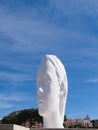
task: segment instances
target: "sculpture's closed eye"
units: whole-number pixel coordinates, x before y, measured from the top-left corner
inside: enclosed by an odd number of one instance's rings
[[[51,82],[51,80],[50,80],[45,83],[49,85]]]

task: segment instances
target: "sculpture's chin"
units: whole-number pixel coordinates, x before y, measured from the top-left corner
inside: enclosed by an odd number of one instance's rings
[[[47,113],[44,109],[39,108],[41,109],[38,109],[39,114],[40,116],[44,116],[48,114]]]
[[[48,115],[47,113],[43,111],[39,111],[39,115],[45,117]]]

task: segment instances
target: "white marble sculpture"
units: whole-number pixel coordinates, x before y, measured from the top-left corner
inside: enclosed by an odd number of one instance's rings
[[[43,58],[39,67],[37,78],[37,94],[38,106],[38,110],[40,115],[43,116],[43,127],[46,128],[65,128],[63,127],[64,115],[66,102],[67,96],[68,86],[66,73],[63,65],[59,59],[56,56],[52,55],[45,55]]]

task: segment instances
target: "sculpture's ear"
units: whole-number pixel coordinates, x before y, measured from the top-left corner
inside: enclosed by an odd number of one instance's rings
[[[60,94],[61,98],[65,93],[64,85],[63,81],[60,85]]]
[[[65,95],[66,91],[64,85],[64,83],[62,81],[60,85],[59,99],[59,112],[62,124],[63,124],[64,115],[65,105]]]

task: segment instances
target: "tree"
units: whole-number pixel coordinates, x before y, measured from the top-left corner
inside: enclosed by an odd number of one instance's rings
[[[67,121],[67,118],[65,114],[64,117],[64,122]]]
[[[17,116],[11,115],[13,116],[7,115],[9,116],[5,116],[1,121],[1,123],[6,124],[17,124]]]
[[[42,123],[43,121],[42,117],[38,114],[38,109],[27,109],[19,111],[18,110],[18,114],[15,114],[15,112],[12,113],[7,116],[6,116],[1,120],[2,124],[15,124],[22,125],[28,120],[29,120],[31,124],[35,121],[40,122]]]

